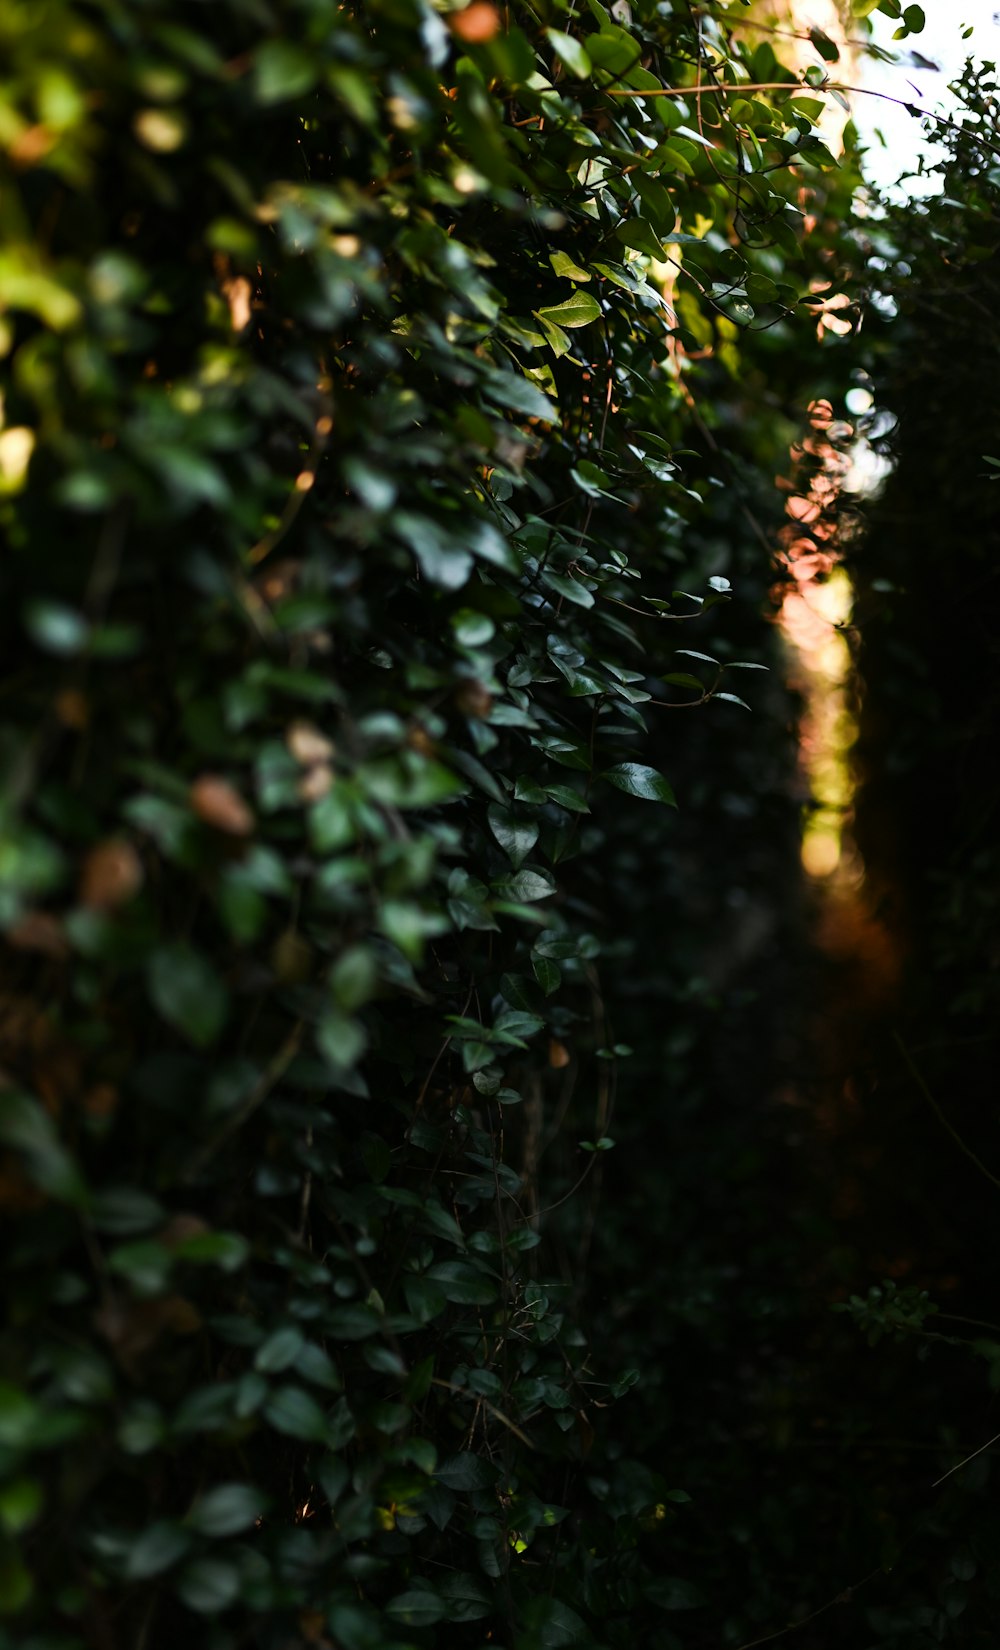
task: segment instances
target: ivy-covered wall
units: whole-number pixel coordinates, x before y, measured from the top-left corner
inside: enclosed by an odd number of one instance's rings
[[[852,161],[835,163],[815,131],[837,48],[816,30],[804,85],[765,42],[744,47],[740,6],[424,4],[10,0],[0,19],[5,184],[0,199],[2,761],[0,1198],[9,1318],[0,1349],[0,1643],[23,1650],[153,1650],[185,1634],[208,1648],[671,1644],[663,1614],[704,1602],[663,1546],[690,1497],[678,1463],[615,1428],[639,1380],[652,1410],[671,1373],[643,1360],[648,1334],[599,1302],[637,1296],[659,1140],[711,1086],[724,1013],[750,1001],[741,969],[777,954],[774,933],[753,934],[765,869],[790,840],[784,694],[760,673],[777,655],[764,619],[776,501],[769,488],[810,397],[844,381],[851,342],[815,329],[849,271]],[[614,1277],[596,1196],[614,1147],[623,1270]],[[717,1261],[691,1257],[678,1317],[696,1330]],[[727,1636],[739,1637],[743,1600],[727,1599]]]

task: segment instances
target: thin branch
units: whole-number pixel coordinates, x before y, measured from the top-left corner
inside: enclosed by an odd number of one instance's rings
[[[180,1178],[185,1184],[193,1181],[228,1138],[242,1126],[267,1097],[290,1065],[299,1051],[304,1031],[304,1023],[300,1020],[293,1027],[288,1036],[242,1104],[226,1118],[209,1138],[191,1157]]]
[[[641,617],[660,620],[669,620],[675,622],[686,622],[702,617],[701,610],[688,614],[675,614],[652,610],[644,610],[609,595],[598,588],[592,593]]]
[[[535,1445],[525,1432],[520,1427],[482,1395],[473,1393],[464,1388],[459,1387],[446,1380],[433,1376],[431,1384],[447,1390],[456,1395],[475,1399],[478,1405],[484,1407],[497,1420],[529,1448],[534,1449]]]
[[[837,1604],[851,1603],[854,1594],[877,1576],[883,1573],[881,1565],[862,1580],[843,1590],[809,1615],[798,1621],[790,1623],[782,1628],[739,1646],[737,1650],[755,1650],[755,1647],[770,1643],[808,1624]]]
[[[936,1100],[898,1032],[893,1031],[893,1039],[915,1083],[941,1124],[953,1139],[958,1147],[993,1186],[1000,1190],[1000,1179],[992,1173],[961,1137]]]
[[[987,1321],[945,1312],[939,1312],[934,1315],[946,1321],[964,1324],[970,1326],[985,1329],[1000,1335],[1000,1325]]]
[[[936,1488],[952,1475],[1000,1440],[1000,1432],[970,1455],[966,1457],[940,1478],[933,1483],[932,1488]]]
[[[618,98],[681,98],[726,95],[740,96],[758,91],[783,91],[792,94],[801,93],[848,92],[877,98],[903,108],[916,117],[928,118],[963,135],[972,137],[991,153],[1000,155],[1000,147],[978,133],[970,133],[953,120],[909,101],[872,88],[841,82],[826,82],[815,86],[808,82],[794,81],[773,81],[663,88],[648,90],[607,90],[606,95]]]

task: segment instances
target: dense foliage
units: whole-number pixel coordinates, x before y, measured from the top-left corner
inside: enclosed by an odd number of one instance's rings
[[[757,1182],[752,1106],[721,1171],[714,1139],[718,1079],[726,1061],[745,1062],[754,1010],[747,978],[778,933],[761,913],[794,839],[780,686],[759,686],[776,652],[761,615],[778,503],[769,488],[809,399],[847,380],[852,161],[837,167],[816,128],[836,45],[816,29],[804,86],[737,4],[435,9],[420,0],[211,7],[84,0],[8,4],[0,21],[8,74],[1,103],[4,1090],[0,1098],[9,1322],[0,1365],[0,1602],[6,1643],[31,1649],[680,1643],[663,1619],[708,1603],[693,1576],[731,1583],[688,1640],[733,1643],[798,1598],[769,1580],[803,1507],[765,1516],[764,1550],[736,1560],[724,1546],[698,1571],[712,1516],[690,1510],[685,1460],[671,1452],[707,1363],[734,1358],[734,1321],[760,1323],[774,1310],[766,1235],[731,1304],[724,1254],[740,1248],[739,1208],[766,1234],[771,1185]],[[731,1499],[731,1540],[746,1555],[747,1485]],[[719,1212],[713,1241],[685,1240],[700,1205]],[[767,735],[748,734],[744,698],[765,711]],[[607,1222],[596,1214],[601,1181],[614,1188]]]

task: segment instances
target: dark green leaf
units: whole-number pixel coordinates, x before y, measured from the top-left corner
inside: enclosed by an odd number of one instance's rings
[[[237,1600],[240,1589],[240,1574],[236,1567],[219,1559],[201,1558],[193,1561],[183,1569],[177,1583],[178,1595],[187,1607],[199,1614],[212,1615],[225,1610]]]
[[[497,1480],[497,1469],[482,1457],[468,1451],[456,1455],[442,1463],[437,1469],[435,1476],[439,1483],[456,1492],[468,1492],[492,1486]]]
[[[167,1022],[182,1032],[199,1047],[207,1047],[218,1039],[228,1016],[228,992],[209,959],[185,943],[179,942],[161,948],[154,953],[148,968],[148,981],[150,996],[157,1010]]]
[[[188,1514],[187,1523],[201,1534],[213,1538],[225,1538],[239,1533],[253,1526],[262,1515],[266,1499],[261,1493],[242,1483],[223,1483],[212,1487],[202,1495]]]
[[[600,778],[627,794],[641,799],[662,802],[677,807],[673,792],[668,782],[658,771],[642,764],[624,763],[600,773]]]
[[[314,1398],[302,1388],[291,1385],[284,1385],[274,1389],[264,1406],[263,1413],[267,1421],[280,1432],[291,1437],[307,1441],[315,1441],[326,1437],[327,1427],[324,1413]]]

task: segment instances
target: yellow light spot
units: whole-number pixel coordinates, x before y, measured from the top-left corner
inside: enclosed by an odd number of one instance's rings
[[[807,874],[817,879],[829,876],[838,868],[841,857],[840,831],[838,826],[829,822],[811,822],[804,834],[801,849],[801,861]]]
[[[28,467],[36,442],[35,432],[28,427],[16,426],[0,432],[0,491],[7,494],[19,491],[24,484]]]
[[[223,284],[222,289],[229,305],[231,325],[234,331],[240,331],[249,324],[251,317],[251,306],[252,292],[249,281],[244,277],[236,277]]]
[[[855,591],[844,567],[835,565],[824,578],[816,577],[809,554],[800,562],[791,564],[798,586],[785,594],[781,614],[781,624],[794,650],[805,706],[800,728],[800,761],[813,806],[802,829],[801,862],[807,875],[818,880],[836,877],[857,880],[857,856],[845,851],[844,834],[850,824],[855,785],[850,756],[858,731],[849,695],[852,666],[851,648],[841,629],[851,621]],[[826,416],[826,408],[818,406],[812,422]]]
[[[170,153],[180,148],[186,138],[186,126],[181,116],[175,112],[153,108],[138,111],[133,122],[133,128],[138,139],[147,148],[158,153]]]

